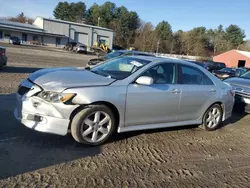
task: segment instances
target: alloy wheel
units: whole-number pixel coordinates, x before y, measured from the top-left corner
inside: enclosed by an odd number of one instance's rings
[[[106,137],[109,133],[111,129],[111,118],[106,112],[100,111],[96,111],[92,113],[85,118],[82,123],[81,134],[83,139],[88,142],[93,143],[99,142],[106,138]]]
[[[211,108],[209,112],[208,112],[205,120],[207,121],[205,122],[208,128],[213,128],[217,126],[220,122],[221,116],[221,111],[216,107],[212,108]]]

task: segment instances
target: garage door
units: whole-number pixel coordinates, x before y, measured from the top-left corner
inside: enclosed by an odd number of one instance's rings
[[[76,33],[76,42],[79,42],[77,43],[88,45],[88,34],[82,33]]]

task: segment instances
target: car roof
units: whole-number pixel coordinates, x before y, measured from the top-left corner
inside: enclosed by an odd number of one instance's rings
[[[5,47],[1,46],[0,47],[2,49],[7,49]]]
[[[198,65],[197,65],[194,63],[189,62],[185,60],[180,59],[176,59],[164,57],[148,56],[144,56],[136,55],[138,56],[133,56],[134,59],[138,59],[148,61],[150,61],[150,63],[155,63],[159,62],[160,64],[160,62],[169,63],[180,63],[193,66],[197,67],[201,67]]]

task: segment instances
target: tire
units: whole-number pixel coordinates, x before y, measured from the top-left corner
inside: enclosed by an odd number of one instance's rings
[[[84,144],[95,146],[100,145],[107,141],[110,138],[114,131],[116,126],[115,123],[115,118],[113,113],[107,106],[103,105],[90,105],[92,106],[88,106],[76,114],[73,119],[71,125],[71,133],[74,139],[78,142]]]
[[[214,104],[206,111],[203,117],[203,124],[201,126],[204,130],[211,131],[213,131],[219,128],[221,124],[222,121],[223,111],[220,105],[218,104]],[[210,121],[208,120],[211,119]]]

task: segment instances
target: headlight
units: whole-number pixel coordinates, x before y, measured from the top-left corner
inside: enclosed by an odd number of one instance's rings
[[[60,93],[48,91],[44,91],[40,93],[37,96],[45,100],[46,101],[56,103],[62,102],[64,103],[68,101],[73,98],[76,94],[72,93]]]

